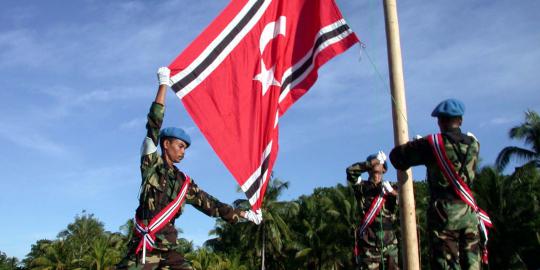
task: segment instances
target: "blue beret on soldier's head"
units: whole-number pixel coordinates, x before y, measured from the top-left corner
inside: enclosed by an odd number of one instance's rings
[[[366,161],[370,162],[372,160],[377,158],[377,154],[372,154],[368,156],[367,155]]]
[[[180,139],[186,143],[188,147],[190,146],[191,142],[190,136],[181,128],[173,127],[169,127],[162,129],[160,132],[160,138],[169,137]]]
[[[377,159],[377,155],[376,153],[374,154],[369,155],[366,159],[367,162],[369,162],[374,159]],[[384,169],[387,170],[388,170],[388,166],[386,161],[383,165]]]
[[[460,101],[456,99],[447,99],[438,104],[433,111],[431,115],[433,117],[458,117],[463,115],[465,110],[465,105]]]

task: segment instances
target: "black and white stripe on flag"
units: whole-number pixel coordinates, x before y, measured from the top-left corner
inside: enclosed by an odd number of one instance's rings
[[[278,121],[280,116],[316,82],[318,68],[334,57],[342,53],[357,43],[358,39],[345,22],[334,0],[231,0],[229,4],[211,24],[170,64],[172,87],[190,115],[212,147],[239,184],[255,210],[261,207],[264,194],[277,157],[278,145]]]
[[[264,185],[265,181],[267,181],[268,177],[268,172],[270,157],[272,146],[272,141],[270,141],[263,154],[262,159],[261,166],[255,170],[255,171],[245,182],[241,187],[241,188],[245,193],[251,205],[254,205],[255,203],[261,195],[261,189]]]
[[[342,19],[334,23],[320,29],[315,38],[314,45],[310,51],[295,64],[287,70],[284,73],[281,85],[281,93],[279,99],[279,103],[289,94],[291,89],[293,89],[306,78],[306,76],[314,69],[314,61],[319,53],[329,46],[339,42],[354,33],[346,23],[344,19]]]
[[[200,84],[204,79],[210,75],[213,71],[249,32],[253,26],[257,23],[268,7],[271,1],[258,0],[254,1],[248,1],[244,7],[213,41],[204,50],[188,67],[171,77],[171,85],[177,96],[181,99],[188,94]]]

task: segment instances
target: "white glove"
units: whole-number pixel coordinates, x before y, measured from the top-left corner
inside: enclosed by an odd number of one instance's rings
[[[359,175],[355,184],[357,185],[361,184],[362,180],[362,179],[361,175]]]
[[[262,212],[260,209],[256,211],[257,212],[250,210],[245,212],[245,218],[250,221],[258,225],[262,222],[263,218],[262,216]]]
[[[382,182],[383,188],[386,192],[387,193],[392,193],[394,190],[391,185],[388,181],[384,181]]]
[[[157,74],[159,85],[166,85],[170,87],[170,69],[166,67],[162,67],[158,69]]]
[[[386,156],[384,152],[383,151],[379,151],[376,158],[379,162],[379,164],[383,165],[384,164],[386,160]]]

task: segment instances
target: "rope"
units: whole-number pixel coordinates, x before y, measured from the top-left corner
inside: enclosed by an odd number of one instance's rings
[[[360,41],[361,50],[360,51],[360,57],[359,62],[362,58],[362,51],[365,54],[374,71],[384,87],[385,88],[378,87],[382,91],[386,93],[391,93],[390,85],[389,85],[388,81],[382,74],[368,52],[366,44]],[[408,120],[405,114],[397,105],[397,103],[393,95],[390,94],[391,100],[393,104],[397,111],[398,117],[401,117],[406,122],[408,127],[412,134],[417,134],[410,128]],[[377,3],[381,4],[381,1],[368,1],[368,10],[379,10],[382,8],[377,5]],[[368,17],[368,22],[365,27],[369,27],[370,25],[374,25],[375,20],[375,16],[373,12],[368,12],[367,19]]]
[[[364,52],[371,65],[377,76],[386,89],[378,88],[380,89],[386,93],[391,93],[391,90],[387,80],[385,80],[385,79],[379,70],[368,52],[367,47],[364,43],[361,43],[361,48]],[[398,113],[399,116],[403,118],[403,119],[407,124],[409,127],[409,123],[407,117],[406,117],[404,112],[397,106],[397,103],[393,95],[390,94],[391,100]],[[410,132],[413,133],[415,132]]]
[[[381,256],[381,260],[382,270],[386,269],[385,268],[384,257],[384,238],[383,221],[383,217],[384,205],[382,210],[381,208],[380,217],[380,230],[383,234],[381,238],[380,236],[381,246],[380,254]]]

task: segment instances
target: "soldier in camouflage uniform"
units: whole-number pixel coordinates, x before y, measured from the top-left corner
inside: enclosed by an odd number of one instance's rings
[[[399,269],[398,264],[398,242],[395,231],[397,204],[397,193],[388,182],[382,180],[383,175],[387,170],[386,157],[382,151],[378,153],[368,156],[365,162],[360,162],[353,164],[346,169],[347,179],[352,185],[358,205],[361,218],[366,216],[369,211],[372,204],[376,197],[384,192],[387,193],[385,201],[382,208],[373,221],[361,234],[362,223],[355,232],[356,246],[355,250],[356,256],[356,260],[360,269]],[[362,181],[360,176],[364,172],[368,172],[369,176],[368,181]]]
[[[161,67],[158,71],[158,79],[160,84],[156,98],[151,107],[148,116],[146,137],[143,143],[141,157],[141,167],[142,180],[139,198],[139,205],[136,211],[136,217],[147,225],[152,218],[177,197],[186,177],[173,163],[178,163],[184,158],[185,150],[190,146],[191,140],[184,130],[177,128],[166,128],[160,131],[164,115],[164,104],[167,87],[170,81],[170,70]],[[117,265],[117,269],[142,269],[146,270],[161,269],[179,269],[183,270],[192,269],[188,261],[184,259],[183,255],[176,251],[178,234],[173,222],[181,215],[181,209],[165,227],[156,233],[155,248],[146,253],[145,264],[141,263],[142,251],[136,254],[136,250],[141,240],[140,236],[134,235],[128,245],[128,255]],[[187,190],[185,201],[209,216],[222,218],[231,223],[237,223],[241,217],[249,220],[257,224],[262,220],[262,216],[251,211],[241,211],[219,201],[202,190],[192,181]],[[161,156],[157,151],[158,141],[161,148]]]
[[[443,175],[440,169],[427,137],[424,137],[394,148],[390,154],[390,160],[394,167],[400,170],[406,170],[412,166],[423,165],[427,167],[427,180],[429,189],[430,199],[427,216],[430,239],[430,256],[431,269],[480,269],[480,235],[478,227],[479,223],[476,215],[472,209],[460,199],[449,182]],[[438,118],[438,123],[448,158],[470,188],[475,177],[475,171],[479,153],[479,143],[471,133],[463,134],[460,128],[464,111],[463,103],[453,98],[442,102],[432,111],[432,116]]]

